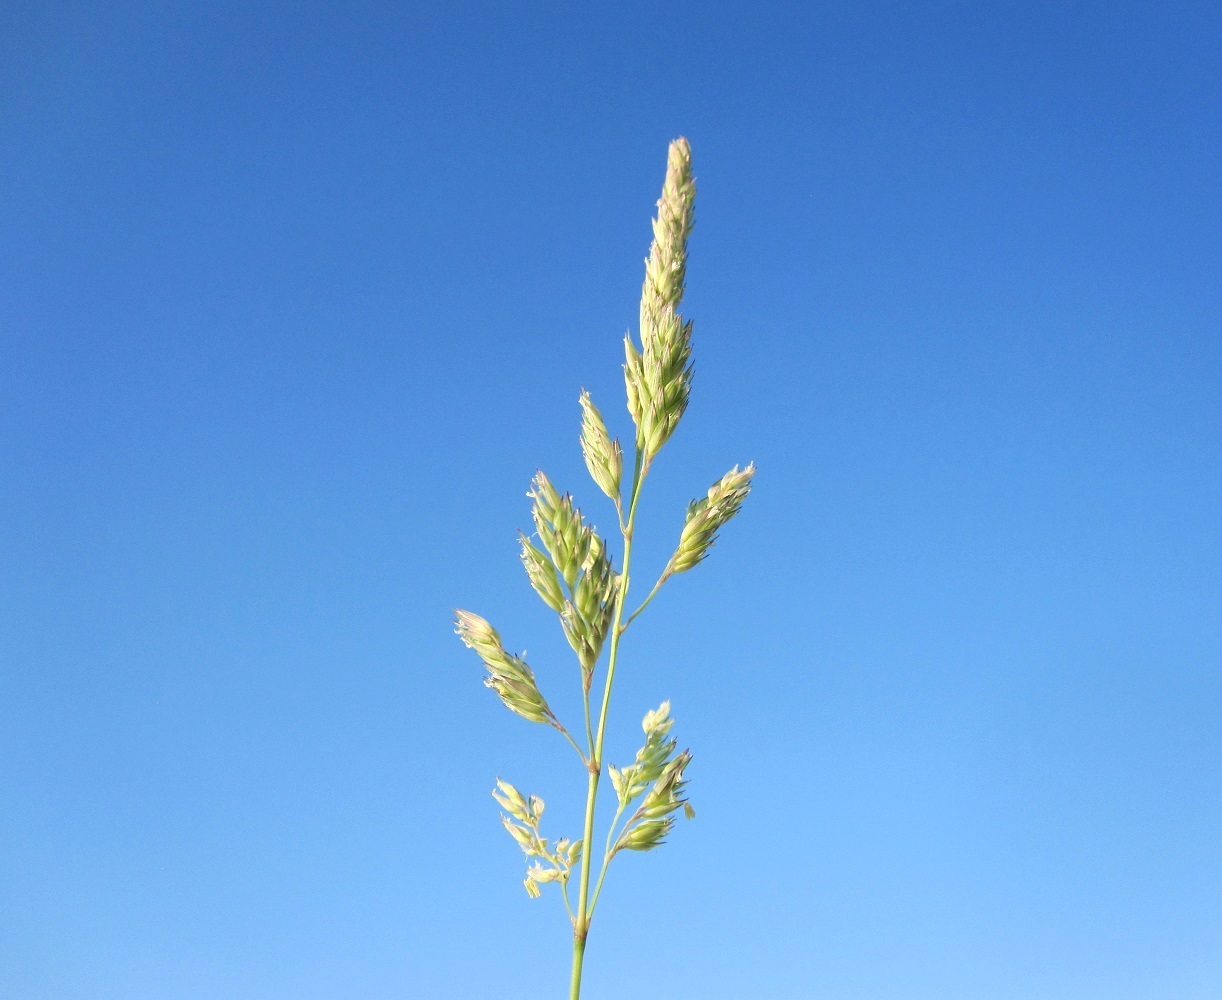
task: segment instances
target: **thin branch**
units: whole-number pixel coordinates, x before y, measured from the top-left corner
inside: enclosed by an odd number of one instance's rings
[[[649,605],[664,583],[673,575],[670,566],[669,562],[666,568],[644,601],[629,617],[621,627],[621,631],[626,630],[631,624],[645,609]]]
[[[612,856],[612,841],[619,821],[627,804],[623,802],[617,810],[609,828],[604,851],[604,857],[591,902],[589,914],[592,918]]]
[[[549,715],[549,723],[560,732],[570,744],[578,754],[585,766],[589,768],[589,759],[574,740],[567,730],[554,715]]]

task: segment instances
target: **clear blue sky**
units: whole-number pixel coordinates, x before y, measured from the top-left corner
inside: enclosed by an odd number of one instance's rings
[[[644,494],[638,580],[663,563],[688,501],[734,463],[758,463],[757,489],[706,565],[671,584],[626,638],[609,757],[630,757],[643,711],[671,698],[699,815],[660,852],[616,861],[590,942],[586,997],[676,1000],[1210,1000],[1222,995],[1222,22],[1216,3],[990,3],[615,4],[5,3],[0,23],[0,995],[15,1000],[470,1000],[561,997],[568,972],[567,919],[555,894],[531,903],[489,791],[498,774],[547,799],[551,834],[576,833],[585,779],[560,739],[505,712],[450,629],[453,606],[477,609],[530,657],[558,710],[574,717],[577,668],[515,560],[530,476],[541,465],[606,529],[613,526],[577,450],[578,388],[586,386],[622,435],[621,335],[633,322],[668,140],[689,136],[700,189],[685,312],[696,320],[694,401]]]

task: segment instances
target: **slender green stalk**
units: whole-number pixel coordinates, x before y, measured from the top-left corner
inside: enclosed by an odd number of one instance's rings
[[[628,518],[622,529],[624,545],[623,566],[618,582],[614,616],[611,628],[606,680],[596,736],[590,752],[590,772],[588,782],[577,912],[574,928],[575,944],[569,1000],[579,1000],[582,964],[589,927],[589,886],[592,861],[590,847],[593,837],[597,792],[603,764],[603,749],[607,719],[618,656],[621,631],[620,627],[629,587],[633,529],[640,488],[646,472],[638,449],[634,470]]]
[[[594,744],[594,737],[592,727],[589,693],[589,687],[585,684],[583,678],[583,705],[587,744],[588,749],[592,752]],[[589,767],[590,759],[586,753],[582,753],[582,759]]]
[[[572,968],[570,986],[570,1000],[579,1000],[585,946],[586,940],[584,936],[575,936],[574,941]]]
[[[565,728],[557,722],[554,722],[553,725],[564,737],[580,756],[583,762],[588,764],[588,759],[586,754],[575,741]],[[587,730],[589,728],[587,722]]]
[[[612,843],[619,821],[623,814],[625,806],[621,804],[617,810],[609,827],[604,850],[603,860],[590,905],[590,916],[592,917],[597,905],[601,890],[609,865],[612,855]]]
[[[570,1000],[579,1000],[582,967],[589,926],[587,908],[590,868],[588,851],[583,849],[581,866],[577,914],[573,922],[574,936],[574,952],[572,974],[570,989]],[[592,764],[588,779],[584,830],[585,834],[584,844],[589,845],[592,835],[599,778],[599,773]]]

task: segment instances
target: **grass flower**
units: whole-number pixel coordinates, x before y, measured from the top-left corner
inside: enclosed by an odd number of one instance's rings
[[[580,746],[549,707],[525,658],[507,653],[498,632],[482,617],[462,609],[455,613],[456,632],[479,656],[488,672],[485,682],[516,715],[555,727],[579,753],[587,781],[582,837],[551,842],[540,833],[545,801],[498,779],[492,796],[504,812],[501,821],[528,861],[523,885],[530,898],[539,898],[545,885],[558,885],[571,922],[573,943],[569,998],[579,1000],[589,930],[611,861],[623,851],[649,852],[667,841],[680,809],[689,820],[695,813],[686,796],[690,750],[679,751],[668,700],[646,714],[641,724],[646,739],[629,766],[605,765],[617,802],[600,857],[592,848],[609,713],[622,635],[673,575],[688,571],[704,560],[723,526],[738,513],[751,488],[754,465],[733,469],[689,506],[676,549],[642,604],[626,616],[637,506],[654,458],[674,433],[688,406],[692,381],[692,322],[678,313],[686,283],[687,244],[693,226],[695,190],[688,142],[680,138],[670,144],[666,174],[653,232],[640,305],[639,345],[626,336],[624,373],[628,409],[635,426],[632,474],[626,477],[623,451],[587,392],[580,393],[582,454],[593,483],[614,503],[622,544],[622,567],[617,571],[606,543],[567,494],[561,494],[542,471],[537,472],[529,492],[533,535],[520,534],[521,560],[531,587],[556,615],[578,662],[584,711],[585,746]],[[600,660],[605,660],[602,700],[594,698],[594,680]]]

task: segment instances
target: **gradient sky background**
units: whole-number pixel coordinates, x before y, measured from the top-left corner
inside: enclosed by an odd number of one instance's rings
[[[548,799],[546,833],[575,835],[586,781],[562,740],[505,712],[450,629],[452,607],[477,609],[530,657],[553,704],[574,719],[577,668],[515,559],[530,475],[541,465],[606,529],[614,518],[586,477],[577,445],[579,387],[587,386],[622,435],[621,335],[633,322],[668,140],[689,136],[700,190],[685,312],[696,320],[694,401],[647,485],[634,578],[645,588],[668,554],[686,503],[734,463],[758,462],[757,490],[703,568],[671,583],[626,639],[608,757],[630,758],[643,711],[672,698],[699,814],[660,852],[616,861],[590,942],[588,1000],[1215,998],[1222,994],[1222,17],[1216,4],[1021,3],[598,4],[4,3],[0,25],[0,995],[20,1000],[561,997],[571,949],[558,895],[530,903],[489,791],[498,774]]]

